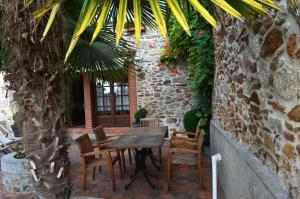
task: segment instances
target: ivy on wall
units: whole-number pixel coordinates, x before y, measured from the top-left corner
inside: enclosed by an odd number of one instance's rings
[[[196,93],[197,99],[197,105],[198,115],[201,119],[202,127],[205,131],[209,132],[209,123],[211,116],[211,107],[214,72],[215,58],[214,53],[213,30],[211,26],[191,7],[186,7],[185,11],[190,25],[192,35],[189,37],[176,20],[174,16],[171,16],[169,20],[169,43],[164,46],[164,49],[161,55],[161,62],[166,65],[174,63],[183,62],[188,63],[188,69],[192,80],[191,89]],[[209,141],[208,137],[205,138],[206,145]],[[208,136],[208,132],[205,136]]]

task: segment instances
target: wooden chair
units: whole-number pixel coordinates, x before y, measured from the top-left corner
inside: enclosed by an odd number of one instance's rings
[[[160,120],[157,118],[141,118],[140,121],[140,127],[159,127],[160,125]],[[159,147],[159,162],[162,163],[162,147],[163,146]]]
[[[101,126],[99,126],[95,128],[94,127],[93,131],[95,135],[96,140],[99,147],[99,149],[106,149],[112,141],[114,139],[118,138],[118,135],[109,135],[111,136],[106,135],[106,134],[103,127]],[[122,166],[125,173],[126,171],[125,154],[125,150],[121,150],[121,156]],[[132,164],[131,151],[132,150],[128,149],[128,153],[129,159],[130,164]],[[99,167],[99,171],[101,171],[101,167]]]
[[[171,138],[171,140],[184,140],[188,141],[197,142],[198,138],[201,133],[201,128],[200,124],[201,126],[200,120],[197,125],[196,131],[195,132],[191,132],[177,131],[173,132],[173,134]],[[181,137],[183,136],[179,137],[178,135],[187,135],[190,137]]]
[[[201,162],[200,164],[201,156],[201,151],[204,139],[202,133],[200,132],[198,136],[197,141],[193,141],[181,139],[174,139],[170,141],[170,146],[168,150],[167,170],[168,174],[167,176],[168,182],[168,190],[170,190],[171,181],[172,173],[172,168],[174,164],[187,165],[196,165],[198,169],[199,177],[199,182],[200,186],[202,186],[201,173]]]
[[[140,121],[140,127],[156,127],[160,126],[160,120],[157,118],[141,118]]]
[[[115,181],[114,166],[116,162],[118,162],[120,170],[120,176],[123,177],[123,171],[119,152],[118,151],[116,156],[112,157],[110,151],[108,150],[99,150],[99,146],[93,146],[91,141],[88,135],[84,134],[77,138],[76,141],[78,145],[82,159],[83,182],[83,187],[84,191],[86,189],[87,179],[87,168],[92,166],[92,170],[93,180],[95,180],[95,170],[97,166],[103,166],[108,165],[112,181],[112,187],[114,191],[115,189]],[[99,158],[95,157],[99,154]],[[96,150],[93,149],[95,148]]]

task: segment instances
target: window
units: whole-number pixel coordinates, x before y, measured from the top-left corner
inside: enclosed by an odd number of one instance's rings
[[[97,115],[125,115],[129,114],[129,100],[128,83],[110,83],[105,81],[97,80],[96,83],[96,109]]]

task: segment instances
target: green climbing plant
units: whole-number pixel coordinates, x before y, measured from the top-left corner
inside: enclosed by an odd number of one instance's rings
[[[196,93],[197,107],[199,117],[202,122],[201,126],[206,133],[205,136],[205,144],[209,144],[209,122],[211,118],[211,107],[214,72],[215,58],[214,53],[213,30],[211,26],[205,21],[201,15],[191,7],[187,6],[184,10],[190,24],[191,32],[191,37],[186,37],[186,33],[173,16],[170,17],[169,22],[169,43],[164,46],[164,49],[161,55],[161,60],[162,64],[168,65],[180,62],[187,62],[188,66],[188,70],[192,79],[191,86],[191,90]]]

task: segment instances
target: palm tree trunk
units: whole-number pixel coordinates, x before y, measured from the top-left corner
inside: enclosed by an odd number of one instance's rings
[[[47,20],[44,16],[38,23],[33,19],[32,12],[40,7],[44,0],[36,0],[31,7],[22,11],[25,1],[21,0],[3,0],[4,7],[2,19],[3,25],[0,38],[8,56],[4,71],[6,72],[5,79],[10,82],[10,89],[15,90],[14,99],[18,107],[17,122],[23,133],[23,143],[27,156],[32,162],[32,173],[36,174],[36,178],[33,177],[34,186],[36,195],[40,198],[50,199],[55,198],[68,198],[70,191],[70,182],[68,172],[70,162],[68,158],[67,147],[64,140],[64,129],[68,121],[68,89],[66,77],[67,69],[62,60],[65,53],[65,46],[64,37],[65,29],[63,20],[63,16],[59,13],[45,40],[40,42]]]

